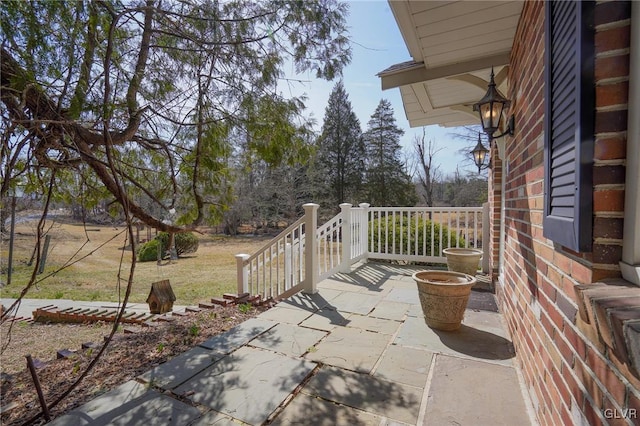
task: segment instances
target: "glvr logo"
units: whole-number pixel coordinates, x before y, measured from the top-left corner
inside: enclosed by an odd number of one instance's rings
[[[605,409],[603,412],[605,419],[634,419],[638,418],[638,410],[633,408],[622,409],[624,410],[610,409]]]

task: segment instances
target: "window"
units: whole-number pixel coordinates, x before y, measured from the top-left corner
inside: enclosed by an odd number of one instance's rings
[[[544,159],[545,175],[544,236],[561,245],[576,251],[591,251],[592,238],[593,192],[592,176],[594,137],[595,103],[594,64],[594,31],[593,18],[594,2],[570,1],[550,1],[545,4],[545,124]]]

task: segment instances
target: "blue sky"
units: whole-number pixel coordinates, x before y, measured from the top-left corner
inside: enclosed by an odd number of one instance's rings
[[[410,128],[404,112],[399,89],[389,89],[382,92],[380,78],[375,75],[393,64],[406,61],[411,59],[387,1],[381,0],[369,0],[365,1],[349,1],[350,11],[348,19],[349,32],[352,43],[352,60],[343,73],[343,82],[354,111],[364,132],[371,115],[381,99],[388,99],[393,107],[397,124],[406,132],[400,142],[407,153],[412,153],[412,142],[416,136],[422,135],[422,127]],[[426,126],[426,138],[436,140],[437,146],[443,148],[436,156],[434,160],[445,174],[453,173],[462,159],[457,150],[467,147],[470,152],[474,145],[457,139],[453,135],[456,129],[437,126]],[[303,92],[308,96],[306,104],[309,112],[316,120],[317,131],[321,128],[329,95],[335,83],[316,79],[310,74],[296,76],[306,81],[302,87],[297,87],[296,94]],[[473,171],[467,162],[466,169],[461,165],[461,170]]]

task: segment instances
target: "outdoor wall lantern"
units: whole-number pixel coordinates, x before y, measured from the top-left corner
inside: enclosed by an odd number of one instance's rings
[[[490,144],[492,139],[496,139],[508,135],[513,136],[514,126],[514,117],[513,113],[508,119],[507,128],[504,133],[497,135],[493,134],[499,129],[503,116],[504,110],[510,106],[511,101],[507,99],[497,90],[494,78],[494,72],[492,68],[487,92],[482,99],[473,105],[473,110],[479,112],[479,114],[483,130],[488,135]]]
[[[482,144],[481,139],[481,135],[482,134],[478,133],[478,141],[476,146],[471,152],[474,162],[478,168],[478,174],[482,170],[490,167],[490,163],[485,165],[485,160],[489,152],[489,150]]]

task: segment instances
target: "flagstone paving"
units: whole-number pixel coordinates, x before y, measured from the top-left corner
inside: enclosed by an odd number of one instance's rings
[[[525,407],[518,384],[513,378],[513,368],[454,357],[443,356],[437,358],[434,368],[434,376],[429,390],[428,401],[426,409],[425,424],[437,426],[448,424],[479,425],[518,425],[523,423]],[[471,398],[460,391],[465,389],[473,390]],[[480,407],[491,407],[491,409],[477,409]]]
[[[294,357],[301,356],[315,346],[327,333],[322,331],[299,327],[285,323],[281,323],[272,328],[255,339],[249,344],[252,346],[270,350]]]
[[[134,381],[130,381],[95,399],[66,415],[58,418],[48,424],[55,426],[114,425],[172,425],[179,426],[188,424],[200,416],[200,412],[197,408],[160,393],[143,384]]]
[[[320,362],[334,366],[341,367],[356,371],[369,372],[373,367],[389,343],[389,336],[381,334],[353,328],[339,327],[332,332],[322,341],[317,345],[315,350],[309,352],[306,356],[307,359]]]
[[[387,380],[419,387],[423,387],[427,380],[429,370],[433,357],[433,353],[425,350],[414,349],[395,345],[390,345],[383,355],[380,362],[375,371],[374,375]]]
[[[255,348],[242,347],[194,377],[174,391],[179,395],[183,395],[190,400],[247,423],[261,425],[268,417],[285,399],[312,371],[315,367],[314,363]]]
[[[337,311],[334,307],[324,307],[316,312],[299,324],[302,326],[321,330],[330,331],[339,326],[346,326],[349,322],[349,318],[352,314]]]
[[[383,380],[373,376],[330,366],[323,366],[304,388],[302,392],[344,405],[356,408],[395,420],[410,424],[415,424],[418,418],[423,389],[402,384]],[[424,388],[425,383],[421,383]]]
[[[256,318],[252,318],[239,325],[200,344],[200,346],[218,353],[227,354],[244,345],[262,333],[278,324],[277,322]]]
[[[212,351],[212,350],[200,347],[196,347],[156,367],[140,376],[140,379],[146,382],[165,389],[172,389],[189,379],[199,372],[212,365],[223,356]]]
[[[280,302],[273,308],[213,338],[54,421],[54,425],[124,424],[131,425],[236,425],[241,424],[308,425],[461,425],[532,424],[529,405],[521,387],[512,344],[504,328],[492,294],[483,289],[473,292],[461,329],[455,332],[435,331],[426,326],[411,275],[417,268],[386,264],[367,263],[348,274],[341,273],[318,284],[319,292],[312,295],[300,293]]]

